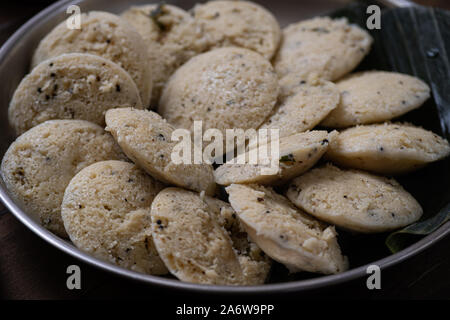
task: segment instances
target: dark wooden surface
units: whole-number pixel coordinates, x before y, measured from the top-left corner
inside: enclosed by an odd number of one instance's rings
[[[202,296],[191,293],[179,292],[133,282],[91,267],[57,250],[35,235],[24,226],[0,204],[0,299],[95,299],[140,298],[158,299],[180,303],[196,301],[203,303],[213,302],[223,303],[227,297],[210,295]],[[272,296],[266,294],[262,299],[269,302],[294,301],[304,298],[327,298],[409,299],[450,299],[450,238],[446,238],[425,252],[399,265],[387,270],[382,270],[382,290],[369,291],[366,287],[366,279],[359,279],[346,284],[302,294],[295,294]],[[53,1],[21,1],[0,4],[0,45],[4,42],[14,31],[30,17]],[[82,273],[82,290],[68,290],[66,286],[66,267],[73,264],[79,265]],[[450,4],[447,0],[434,0],[432,5],[440,5],[448,8]]]

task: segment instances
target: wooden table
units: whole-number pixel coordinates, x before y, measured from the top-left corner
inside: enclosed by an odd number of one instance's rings
[[[182,293],[138,283],[95,269],[59,251],[35,235],[24,226],[0,204],[0,299],[81,299],[130,298],[148,298],[182,302],[194,301],[223,303],[225,298],[211,295],[201,296],[191,293]],[[263,296],[265,300],[270,302],[296,300],[303,298],[355,298],[384,299],[388,298],[401,299],[411,298],[450,299],[450,238],[448,237],[431,248],[406,262],[382,272],[382,289],[369,291],[366,287],[366,279],[359,279],[346,284],[302,294],[291,294],[283,296]],[[2,3],[0,9],[0,44],[6,40],[10,34],[35,13],[53,1],[21,1],[20,5],[10,1],[8,5]],[[82,290],[68,290],[66,286],[66,268],[73,264],[79,265],[82,272]],[[448,0],[440,3],[449,7]],[[433,4],[439,3],[435,0]]]

